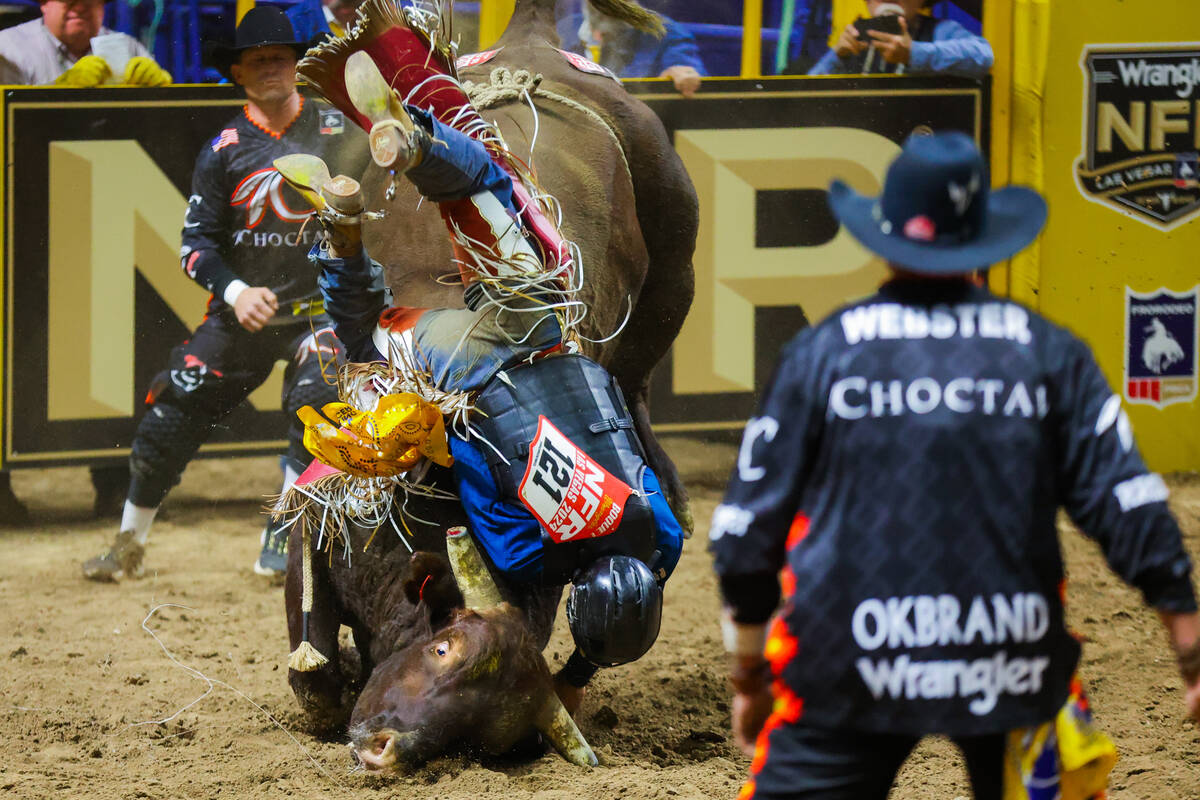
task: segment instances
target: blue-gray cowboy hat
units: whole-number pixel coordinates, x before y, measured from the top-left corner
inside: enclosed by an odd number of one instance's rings
[[[829,188],[829,202],[835,216],[861,244],[887,260],[917,273],[936,275],[964,274],[1004,260],[1031,244],[1043,226],[1048,212],[1045,200],[1033,189],[1013,185],[991,192],[985,161],[974,141],[961,131],[913,136],[908,139],[902,151],[889,167],[881,196],[863,197],[838,179]]]
[[[254,7],[247,12],[237,26],[233,45],[215,42],[205,42],[204,60],[207,65],[216,69],[227,79],[231,80],[230,69],[244,51],[257,47],[272,45],[290,46],[296,53],[298,59],[303,57],[311,43],[298,40],[291,22],[284,11],[278,7],[264,5]]]

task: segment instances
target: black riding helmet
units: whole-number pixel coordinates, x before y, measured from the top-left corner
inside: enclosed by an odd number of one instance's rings
[[[638,559],[622,555],[608,555],[597,559],[576,575],[568,598],[566,612],[573,639],[581,655],[597,666],[610,667],[634,661],[648,651],[656,639],[660,629],[662,606],[662,590],[648,567]]]

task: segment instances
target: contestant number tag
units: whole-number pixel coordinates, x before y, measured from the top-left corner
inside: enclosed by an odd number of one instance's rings
[[[633,491],[628,485],[608,472],[563,434],[545,416],[540,416],[536,436],[531,444],[528,466],[519,488],[519,496],[554,541],[560,543],[578,539],[602,537],[615,531],[619,525],[628,497]]]

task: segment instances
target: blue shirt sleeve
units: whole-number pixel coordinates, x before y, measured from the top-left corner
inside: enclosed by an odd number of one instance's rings
[[[659,72],[649,77],[656,77],[667,68],[674,66],[691,66],[702,76],[708,75],[700,55],[698,43],[693,35],[682,25],[671,20],[663,19],[666,31],[659,45],[659,52],[656,65]]]
[[[664,582],[670,576],[677,565],[681,554],[684,535],[682,529],[671,510],[655,473],[648,466],[643,470],[642,490],[647,494],[654,520],[656,532],[656,548],[659,554],[658,561],[651,566],[656,575],[661,575],[660,582]]]
[[[556,24],[556,30],[560,40],[559,47],[565,50],[582,54],[584,48],[579,36],[579,32],[584,16],[580,13],[573,13],[559,18]]]
[[[325,18],[323,6],[320,0],[303,0],[287,11],[287,15],[293,27],[297,40],[302,41],[310,41],[323,34],[331,33],[329,26]]]
[[[807,75],[818,75],[845,74],[847,68],[845,63],[839,58],[835,50],[831,48],[807,71]]]
[[[540,579],[542,567],[542,545],[540,524],[524,506],[500,500],[500,491],[479,448],[457,436],[449,436],[450,450],[455,460],[452,470],[462,506],[469,519],[473,536],[487,554],[492,563],[507,579],[519,582],[532,582]]]
[[[326,311],[333,321],[335,334],[345,347],[349,360],[359,362],[385,360],[385,356],[378,351],[372,337],[377,325],[380,314],[388,304],[388,298],[381,265],[367,258],[365,250],[351,258],[340,259],[331,257],[318,243],[310,250],[309,258],[322,269],[318,278],[318,287],[324,300]]]
[[[912,42],[910,61],[906,73],[924,72],[949,73],[971,78],[982,78],[989,72],[994,60],[993,51],[987,40],[970,32],[960,24],[952,20],[941,20],[936,24],[932,42]]]

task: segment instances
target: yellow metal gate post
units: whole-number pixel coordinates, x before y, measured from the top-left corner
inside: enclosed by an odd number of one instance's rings
[[[480,7],[479,32],[479,49],[483,50],[491,46],[500,38],[512,15],[515,5],[515,0],[481,0]]]
[[[762,0],[745,0],[743,12],[743,41],[741,67],[741,78],[761,77],[761,56]]]

